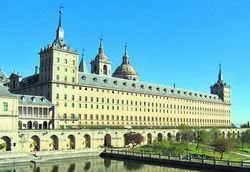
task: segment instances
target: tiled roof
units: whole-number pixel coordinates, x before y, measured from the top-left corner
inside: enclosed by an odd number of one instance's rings
[[[138,93],[142,93],[161,96],[175,97],[188,99],[193,100],[197,100],[210,102],[223,103],[223,102],[217,95],[198,92],[196,91],[189,90],[164,86],[155,84],[145,83],[140,81],[136,81],[117,78],[92,74],[79,72],[79,84],[84,86],[88,86],[104,88],[116,90],[133,92]]]

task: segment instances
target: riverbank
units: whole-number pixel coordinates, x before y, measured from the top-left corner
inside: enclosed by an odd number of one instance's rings
[[[44,162],[47,162],[53,160],[57,160],[75,158],[91,157],[95,157],[99,156],[103,149],[92,149],[88,148],[90,149],[79,150],[75,150],[51,151],[44,151],[33,153],[35,152],[29,153],[20,153],[8,152],[0,153],[0,166],[10,166],[10,165],[14,166],[17,164],[28,164],[31,162],[37,164]]]
[[[186,168],[199,169],[205,169],[213,171],[218,171],[239,172],[246,172],[250,171],[250,164],[249,162],[239,161],[228,161],[212,159],[197,159],[190,157],[173,156],[174,157],[168,156],[163,156],[160,154],[146,154],[142,152],[132,152],[117,150],[107,150],[102,153],[101,154],[100,156],[104,158],[108,158],[118,160],[129,160],[141,162],[148,164],[162,165],[169,166]]]

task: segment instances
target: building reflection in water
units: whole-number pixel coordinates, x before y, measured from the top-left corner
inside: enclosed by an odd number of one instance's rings
[[[80,158],[78,159],[72,159],[53,161],[48,162],[34,165],[35,164],[27,165],[18,165],[14,167],[0,167],[0,171],[9,172],[194,172],[193,170],[173,168],[171,167],[160,166],[144,164],[138,162],[132,161],[120,161],[107,159],[97,158]]]

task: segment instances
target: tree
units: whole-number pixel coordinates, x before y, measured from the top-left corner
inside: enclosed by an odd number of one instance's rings
[[[196,150],[198,150],[201,143],[202,144],[208,144],[211,140],[211,136],[209,132],[205,130],[199,130],[196,132],[196,136],[195,139],[197,144],[196,146]]]
[[[191,142],[194,140],[194,133],[191,129],[187,129],[182,131],[181,132],[181,140],[184,142],[188,142],[186,143]]]
[[[219,129],[215,128],[211,128],[213,129],[210,129],[209,133],[210,133],[212,143],[213,142],[217,139],[221,137],[222,137],[222,135]]]
[[[244,148],[244,144],[250,144],[250,129],[246,130],[244,133],[243,131],[240,138],[242,149]]]
[[[127,132],[124,136],[125,141],[125,145],[129,145],[131,142],[134,146],[135,143],[137,145],[142,143],[140,142],[143,142],[144,138],[140,133],[130,132],[128,134]]]
[[[246,123],[241,125],[240,127],[243,128],[250,128],[249,121]]]
[[[221,159],[222,159],[225,152],[226,152],[230,151],[234,149],[234,141],[232,139],[228,138],[217,138],[211,145],[213,146],[214,150],[215,151],[221,154],[220,160]]]
[[[188,151],[188,145],[190,141],[191,143],[194,139],[194,132],[190,129],[184,129],[186,130],[182,130],[180,134],[181,136],[181,143],[182,141],[185,145],[186,143],[187,149]]]

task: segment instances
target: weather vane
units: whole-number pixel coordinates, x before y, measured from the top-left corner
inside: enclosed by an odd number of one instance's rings
[[[60,8],[59,13],[62,14],[62,9],[64,8],[62,4],[61,3],[59,10]]]

